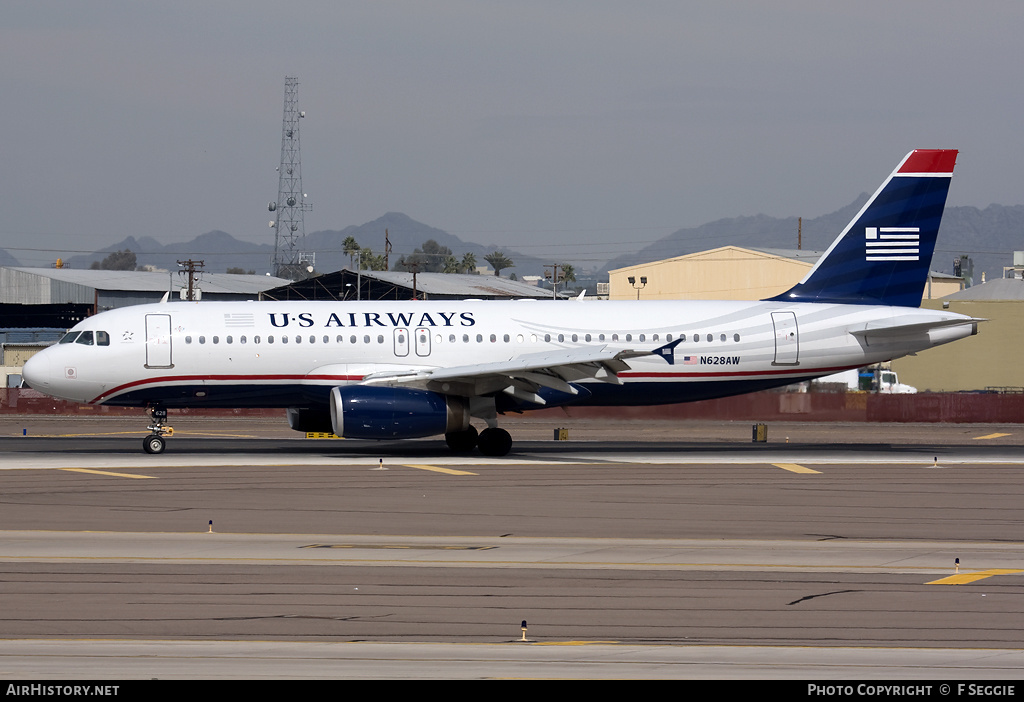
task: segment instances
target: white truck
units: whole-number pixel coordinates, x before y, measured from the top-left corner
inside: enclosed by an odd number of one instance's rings
[[[873,392],[885,394],[912,394],[917,392],[916,388],[899,382],[896,372],[892,370],[879,367],[872,366],[859,369],[852,369],[820,378],[813,382],[820,384],[833,383],[843,383],[848,391],[854,391]]]

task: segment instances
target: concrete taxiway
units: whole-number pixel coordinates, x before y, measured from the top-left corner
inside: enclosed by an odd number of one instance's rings
[[[1011,678],[1020,670],[1024,616],[1024,519],[1020,517],[1024,432],[1015,426],[773,426],[768,444],[750,443],[750,427],[705,423],[584,423],[570,428],[571,441],[552,441],[552,423],[513,425],[517,449],[507,458],[451,457],[437,440],[393,444],[301,439],[272,423],[202,420],[184,422],[161,457],[141,453],[141,434],[116,422],[6,417],[0,424],[0,578],[0,651],[7,677],[254,677],[680,677]],[[201,649],[202,669],[183,663]]]

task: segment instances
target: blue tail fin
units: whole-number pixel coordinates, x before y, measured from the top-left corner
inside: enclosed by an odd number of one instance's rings
[[[771,299],[775,301],[894,305],[916,307],[920,304],[958,150],[916,150],[908,154],[843,231],[803,280],[788,291]]]

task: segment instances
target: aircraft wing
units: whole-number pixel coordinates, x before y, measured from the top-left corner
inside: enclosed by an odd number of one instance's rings
[[[362,384],[413,388],[469,397],[503,392],[524,401],[542,405],[547,403],[537,394],[541,387],[576,396],[578,390],[570,383],[582,380],[594,380],[621,385],[618,372],[630,369],[625,359],[658,354],[659,350],[650,351],[618,350],[606,346],[598,348],[563,349],[522,355],[505,361],[404,372],[387,371],[369,374],[363,378]]]

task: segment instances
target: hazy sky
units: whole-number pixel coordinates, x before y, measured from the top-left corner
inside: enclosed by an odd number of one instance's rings
[[[0,130],[2,141],[0,245],[29,266],[113,243],[131,234],[175,243],[217,228],[249,241],[274,242],[266,204],[276,198],[285,75],[298,75],[304,188],[313,204],[305,230],[338,229],[397,211],[471,241],[502,244],[548,258],[598,263],[684,227],[739,215],[818,216],[850,203],[861,192],[872,190],[912,148],[960,148],[949,205],[1023,204],[1024,174],[1024,2],[995,2],[672,2],[423,0],[418,2],[264,1],[5,0],[0,21]]]

